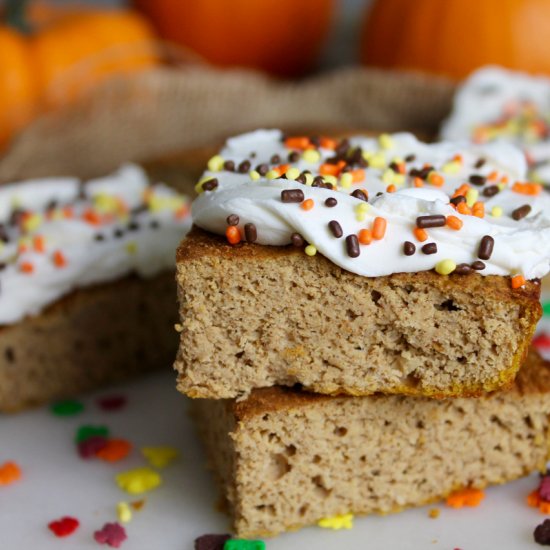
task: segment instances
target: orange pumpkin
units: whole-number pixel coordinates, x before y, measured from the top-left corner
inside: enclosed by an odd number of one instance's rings
[[[317,58],[331,22],[334,0],[134,0],[133,4],[149,17],[162,37],[192,50],[210,62],[222,66],[241,66],[255,68],[280,76],[290,77],[299,75],[311,68]]]
[[[80,96],[92,87],[113,75],[147,69],[159,63],[154,33],[147,21],[137,14],[129,11],[102,11],[95,9],[61,9],[51,8],[51,21],[44,20],[48,10],[39,11],[40,22],[35,31],[28,35],[6,26],[0,26],[0,148],[7,143],[12,135],[26,124],[42,109],[59,106]]]
[[[533,72],[550,72],[547,38],[550,34],[550,2],[546,0],[377,0],[367,14],[362,34],[361,57],[363,63],[386,68],[416,70],[443,75],[460,80],[481,65],[497,64],[510,68]]]

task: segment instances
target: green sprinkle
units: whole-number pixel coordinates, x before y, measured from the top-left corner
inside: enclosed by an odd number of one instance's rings
[[[549,301],[542,303],[543,311],[543,315],[548,316],[550,316],[550,301]]]
[[[231,540],[226,541],[223,547],[223,550],[265,550],[266,547],[264,542],[259,540],[229,539]]]
[[[109,429],[105,426],[101,426],[83,425],[78,428],[76,436],[76,442],[80,443],[92,437],[97,436],[101,436],[107,438],[109,437]]]
[[[73,416],[78,414],[84,410],[84,405],[80,401],[74,400],[66,400],[53,403],[50,408],[52,413],[57,416]]]

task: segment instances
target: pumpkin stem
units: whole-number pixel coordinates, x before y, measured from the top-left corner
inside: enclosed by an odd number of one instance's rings
[[[6,0],[5,15],[5,19],[8,25],[16,29],[25,34],[29,34],[32,30],[27,20],[26,16],[28,0]]]

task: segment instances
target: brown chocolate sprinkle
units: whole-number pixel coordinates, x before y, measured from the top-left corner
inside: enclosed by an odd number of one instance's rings
[[[485,184],[487,179],[486,177],[478,174],[471,174],[469,178],[469,182],[474,185],[479,186],[481,186]]]
[[[94,235],[94,240],[100,242],[105,240],[105,236],[102,234],[99,233]]]
[[[485,269],[486,266],[485,265],[482,261],[476,260],[478,261],[474,261],[471,265],[471,268],[479,271]]]
[[[150,223],[150,228],[154,229],[158,229],[160,226],[160,222],[157,220],[152,220]]]
[[[446,222],[446,217],[443,215],[428,215],[422,216],[417,217],[416,222],[416,226],[419,228],[428,228],[441,227],[445,226]]]
[[[457,195],[459,196],[450,199],[450,203],[454,204],[456,206],[461,203],[464,202],[466,202],[466,197],[462,195]]]
[[[293,233],[291,236],[291,241],[293,246],[298,247],[302,247],[305,245],[305,241],[302,236],[298,233]]]
[[[307,180],[305,174],[301,173],[298,177],[294,180],[302,184],[305,184]]]
[[[238,216],[235,214],[230,214],[226,219],[227,224],[230,226],[234,226],[238,225],[240,220]]]
[[[251,165],[250,161],[246,160],[245,160],[241,162],[238,167],[238,171],[241,173],[245,173],[249,171],[251,167]]]
[[[336,154],[342,156],[346,154],[348,149],[349,149],[350,143],[348,139],[343,139],[337,146],[335,149]]]
[[[482,194],[486,197],[492,197],[499,193],[500,191],[499,187],[496,185],[490,185],[483,190]]]
[[[490,235],[485,235],[481,240],[478,252],[478,257],[482,260],[489,260],[492,254],[494,246],[494,240]]]
[[[338,203],[336,198],[330,197],[326,199],[324,205],[330,208],[335,207]]]
[[[281,198],[282,202],[287,203],[300,203],[304,201],[304,192],[300,189],[293,189],[289,190],[285,190],[281,191]]]
[[[527,216],[531,211],[531,206],[527,204],[524,205],[520,207],[519,207],[512,212],[512,218],[515,220],[519,220]]]
[[[211,191],[217,188],[218,186],[218,182],[217,178],[213,178],[206,181],[202,183],[202,189],[205,191]]]
[[[261,164],[260,164],[256,167],[256,171],[261,175],[259,176],[265,176],[269,170],[269,168],[267,164],[263,163]]]
[[[347,252],[350,257],[355,258],[360,255],[360,250],[358,238],[356,234],[351,234],[346,237],[346,244]]]
[[[128,223],[127,229],[130,231],[135,231],[139,229],[140,227],[139,223],[137,221],[133,220],[132,220]]]
[[[404,254],[407,256],[412,256],[416,251],[416,247],[412,242],[406,241],[405,240],[403,247]]]
[[[428,243],[424,245],[423,245],[421,249],[424,254],[429,255],[437,253],[437,244],[435,243]]]
[[[297,162],[299,159],[300,158],[300,154],[298,152],[294,151],[292,151],[288,156],[288,161],[291,162]]]
[[[123,237],[125,233],[123,229],[119,228],[118,228],[114,230],[114,234],[113,232],[115,238],[121,238]]]
[[[334,236],[334,237],[338,238],[342,237],[343,233],[342,227],[341,226],[338,221],[334,220],[333,220],[328,223],[329,228]]]
[[[321,176],[315,176],[311,185],[317,187],[325,183],[324,178]]]
[[[351,196],[366,202],[368,201],[368,198],[365,192],[359,189],[355,189],[351,194]]]
[[[245,237],[247,242],[254,243],[257,239],[257,230],[255,225],[251,223],[247,223],[244,227]]]
[[[486,159],[484,158],[479,158],[475,164],[474,166],[477,170],[478,169],[484,166],[486,162]]]
[[[409,154],[404,158],[405,162],[412,162],[417,159],[415,154]]]
[[[223,166],[224,170],[231,172],[235,171],[235,162],[231,160],[228,160],[224,162]]]
[[[459,275],[468,275],[474,272],[473,268],[469,265],[465,263],[461,263],[463,264],[458,264],[454,272],[455,273]]]
[[[272,164],[280,164],[281,160],[280,156],[277,154],[276,154],[271,157],[270,162]]]

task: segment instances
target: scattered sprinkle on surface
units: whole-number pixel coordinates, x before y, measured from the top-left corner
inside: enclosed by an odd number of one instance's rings
[[[113,412],[122,410],[127,404],[127,397],[123,395],[111,395],[102,397],[97,400],[97,404],[100,409],[107,412]]]
[[[13,461],[8,461],[0,465],[0,486],[10,485],[15,482],[21,479],[22,475],[22,471],[17,463]]]
[[[232,537],[228,534],[205,534],[195,539],[194,544],[194,550],[224,550],[224,544]]]
[[[80,413],[84,410],[84,406],[82,402],[77,400],[64,400],[62,401],[56,402],[51,405],[51,410],[54,415],[63,417],[70,416],[74,416]]]
[[[158,447],[145,447],[140,450],[142,454],[152,467],[159,468],[164,468],[179,457],[179,451],[173,447],[165,446],[160,446]]]
[[[142,467],[117,474],[115,478],[117,485],[123,490],[131,494],[138,494],[150,491],[154,489],[160,485],[162,481],[160,474],[148,467]]]
[[[65,537],[69,536],[75,532],[78,528],[80,524],[79,520],[73,517],[66,516],[48,523],[48,527],[53,534],[57,537]]]
[[[470,488],[466,488],[455,492],[448,496],[445,503],[450,507],[454,508],[471,507],[477,507],[481,503],[485,496],[484,492],[482,490]]]
[[[107,523],[99,530],[95,531],[93,536],[95,541],[99,544],[105,544],[114,548],[119,548],[123,542],[127,539],[125,528],[118,523]]]
[[[338,515],[330,517],[324,518],[318,521],[318,526],[323,528],[336,530],[345,529],[351,529],[353,526],[353,522],[354,516],[350,513],[346,514]]]

